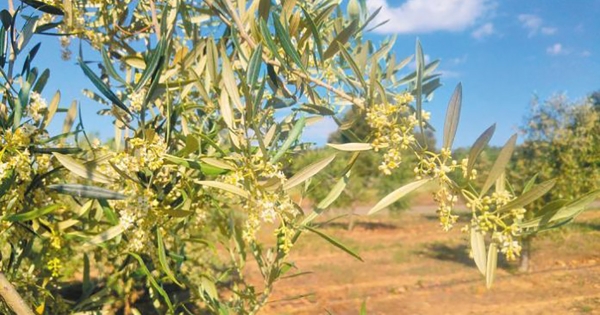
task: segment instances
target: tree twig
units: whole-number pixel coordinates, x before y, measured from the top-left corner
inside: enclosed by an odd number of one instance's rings
[[[156,7],[154,1],[155,0],[150,0],[149,3],[150,3],[151,11],[152,21],[157,39],[158,40],[160,41],[161,37],[161,32],[160,25],[158,22]]]
[[[14,15],[15,11],[14,7],[13,0],[8,0],[8,4],[9,10],[8,10],[11,15]]]
[[[0,295],[9,307],[18,315],[35,315],[35,314],[9,281],[5,276],[4,273],[0,272]]]

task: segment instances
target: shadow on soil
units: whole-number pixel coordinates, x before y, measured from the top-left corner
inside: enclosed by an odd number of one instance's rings
[[[127,297],[115,303],[117,310],[110,314],[121,315],[132,314],[131,308],[136,308],[141,314],[154,315],[164,314],[165,309],[160,313],[153,305],[154,301],[150,296],[150,294],[142,289],[138,290],[134,289]],[[162,287],[169,296],[170,300],[175,304],[176,314],[180,313],[204,315],[210,315],[208,311],[199,309],[195,304],[193,300],[192,293],[188,290],[171,283],[165,283]],[[116,298],[115,294],[102,283],[99,283],[94,285],[88,293],[93,296],[97,296],[89,302],[80,306],[84,309],[101,309],[103,304],[107,301]],[[80,298],[85,298],[85,289],[82,281],[70,281],[62,283],[58,291],[63,298],[65,303],[75,305]],[[53,305],[49,304],[46,309],[48,314],[58,314],[59,312],[53,309]],[[91,310],[90,313],[97,314]]]
[[[462,244],[458,245],[450,245],[436,242],[436,243],[427,244],[424,249],[421,253],[430,258],[443,261],[447,261],[459,263],[470,267],[474,265],[473,260],[469,257],[468,248],[467,246]]]
[[[398,228],[396,225],[388,223],[378,222],[359,221],[355,221],[353,229],[374,230],[394,230]],[[349,222],[325,222],[320,224],[319,222],[318,227],[324,228],[341,229],[347,230]]]
[[[573,228],[583,230],[596,231],[600,231],[600,223],[596,222],[572,222],[571,225]]]
[[[431,258],[442,261],[446,261],[458,263],[470,267],[475,267],[475,264],[473,260],[469,255],[469,249],[465,244],[451,245],[436,242],[436,243],[427,244],[424,250],[419,253]],[[499,255],[498,260],[498,268],[506,269],[507,271],[511,271],[516,268],[513,264],[509,264],[504,258],[503,256]]]

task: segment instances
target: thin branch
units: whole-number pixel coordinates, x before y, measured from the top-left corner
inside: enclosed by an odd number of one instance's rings
[[[158,22],[156,7],[154,1],[155,0],[151,0],[149,1],[151,9],[152,21],[154,27],[155,33],[157,37],[157,40],[160,41],[161,37],[161,32],[160,25]]]
[[[23,299],[13,286],[8,280],[5,276],[4,273],[0,272],[0,295],[9,307],[18,315],[35,315],[35,313],[31,310],[29,306]]]
[[[257,46],[250,37],[248,33],[246,32],[245,28],[232,3],[231,0],[224,0],[228,10],[230,11],[232,17],[234,22],[238,28],[240,32],[242,37],[248,42],[253,49],[257,47]]]
[[[14,15],[15,11],[14,7],[13,0],[8,0],[9,13],[12,15]]]
[[[212,8],[218,16],[221,21],[225,23],[228,27],[232,27],[232,24],[223,14],[215,5],[213,1],[214,0],[205,0],[208,6]]]

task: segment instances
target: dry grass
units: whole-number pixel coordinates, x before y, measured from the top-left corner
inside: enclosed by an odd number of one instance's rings
[[[365,262],[360,262],[330,245],[315,235],[304,235],[291,257],[300,271],[313,273],[281,281],[276,287],[275,297],[262,314],[325,314],[329,311],[335,314],[357,314],[361,303],[365,300],[370,314],[596,314],[600,312],[600,211],[587,211],[569,227],[543,234],[535,240],[531,272],[524,274],[516,272],[515,263],[501,262],[495,285],[491,290],[485,289],[484,281],[469,257],[466,239],[457,229],[448,233],[441,232],[433,213],[421,210],[416,213],[410,211],[400,216],[360,217],[353,231],[346,231],[345,218],[323,226],[322,230],[360,253]],[[306,296],[293,300],[287,300],[297,296]]]

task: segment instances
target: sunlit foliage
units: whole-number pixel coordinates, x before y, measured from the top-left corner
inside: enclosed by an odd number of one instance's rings
[[[450,102],[440,151],[416,140],[431,127],[423,104],[440,85],[436,61],[427,64],[419,42],[415,54],[400,61],[392,51],[395,37],[376,44],[362,37],[377,12],[367,12],[365,1],[351,1],[347,11],[334,0],[236,0],[107,1],[103,0],[22,0],[1,13],[0,43],[2,75],[0,188],[2,272],[16,286],[27,304],[39,313],[56,314],[87,311],[183,313],[255,314],[267,303],[277,281],[296,272],[288,255],[303,232],[313,232],[360,260],[359,255],[315,228],[312,222],[338,198],[347,185],[349,172],[362,151],[380,152],[382,157],[377,170],[390,175],[399,164],[411,161],[415,180],[384,197],[370,212],[375,213],[423,185],[434,182],[441,225],[447,231],[458,221],[453,209],[459,197],[467,198],[473,219],[464,229],[471,232],[474,259],[491,285],[499,251],[511,259],[519,254],[518,236],[524,226],[540,227],[575,215],[568,204],[558,218],[535,217],[523,223],[523,207],[551,190],[552,181],[518,192],[506,190],[502,174],[515,145],[515,136],[507,142],[480,189],[470,184],[478,173],[473,164],[493,133],[491,128],[480,137],[466,160],[453,159],[452,145],[460,117],[462,87],[458,86]],[[42,96],[51,71],[40,70],[39,45],[27,48],[32,39],[42,36],[56,36],[63,45],[63,58],[75,60],[91,84],[82,93],[105,107],[97,114],[112,117],[115,141],[109,146],[91,140],[85,132],[77,102],[65,108],[59,92],[48,103]],[[285,174],[300,153],[309,148],[301,136],[306,127],[325,116],[333,117],[351,142],[330,145],[335,149],[353,154],[326,196],[309,212],[299,207],[297,198],[310,188],[310,180],[337,159],[333,153],[293,173]],[[340,118],[351,105],[373,130],[365,137],[359,137]],[[61,134],[48,133],[48,122],[66,112]],[[260,272],[261,280],[248,278],[249,263]],[[6,295],[2,312],[19,307]],[[413,61],[416,71],[406,70]]]

